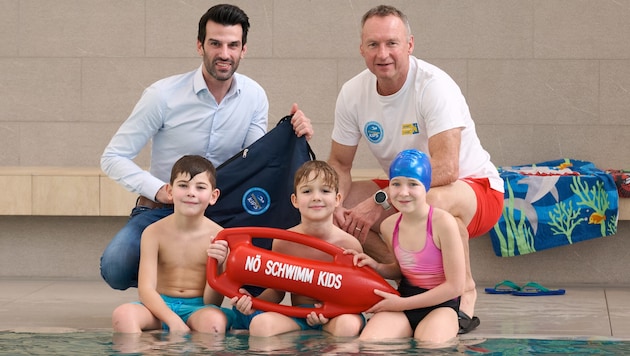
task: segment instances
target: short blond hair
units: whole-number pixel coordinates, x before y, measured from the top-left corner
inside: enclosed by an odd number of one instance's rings
[[[379,5],[367,11],[363,16],[361,22],[361,27],[363,27],[368,19],[374,17],[380,17],[395,16],[401,19],[407,30],[407,37],[411,36],[411,28],[407,16],[403,12],[396,8],[392,6],[386,5]]]
[[[337,173],[327,162],[319,160],[312,160],[304,163],[296,172],[294,178],[294,192],[297,192],[298,185],[303,182],[308,182],[309,177],[314,171],[315,175],[313,179],[323,175],[323,180],[325,184],[331,187],[338,193],[339,189],[339,178]]]

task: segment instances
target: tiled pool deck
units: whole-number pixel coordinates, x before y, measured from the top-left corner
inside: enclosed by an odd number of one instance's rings
[[[478,286],[477,316],[481,319],[481,326],[471,333],[461,337],[519,338],[554,337],[577,337],[630,339],[630,288],[563,287],[567,293],[561,296],[523,297],[508,295],[491,295],[483,292],[485,286]],[[117,291],[110,289],[103,281],[28,279],[30,280],[0,279],[0,331],[33,332],[62,332],[78,330],[111,330],[111,312],[117,305],[137,299],[137,290]]]

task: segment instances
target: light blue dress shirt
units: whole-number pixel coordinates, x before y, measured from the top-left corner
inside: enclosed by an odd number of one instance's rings
[[[101,160],[101,168],[111,178],[130,191],[153,199],[160,188],[170,180],[170,172],[174,163],[183,155],[195,154],[204,156],[217,166],[257,140],[265,134],[267,129],[269,104],[265,91],[258,83],[246,76],[234,72],[231,88],[219,105],[208,89],[200,67],[194,71],[166,78],[156,82],[146,89],[127,120],[123,123],[104,151]],[[144,170],[133,161],[151,140],[150,167],[148,171]]]

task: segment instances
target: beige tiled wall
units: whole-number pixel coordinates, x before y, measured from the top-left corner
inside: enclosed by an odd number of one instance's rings
[[[28,167],[49,166],[91,168],[93,173],[77,180],[75,188],[83,189],[85,206],[73,206],[91,216],[0,216],[0,276],[34,276],[98,278],[98,258],[107,242],[123,224],[135,197],[98,172],[100,154],[122,121],[126,119],[145,87],[160,78],[194,69],[201,63],[194,49],[199,16],[218,1],[180,0],[0,0],[0,167],[25,167],[25,172],[0,177],[0,186],[12,193],[0,195],[0,215],[37,215],[39,199],[49,199],[43,207],[67,214],[69,196],[54,191],[63,188],[44,175],[36,177]],[[387,0],[408,14],[415,37],[416,55],[445,69],[460,85],[470,106],[481,140],[497,165],[525,164],[566,157],[594,161],[600,168],[630,168],[630,119],[630,0]],[[249,15],[252,24],[247,54],[239,69],[262,84],[270,98],[270,125],[287,113],[292,102],[298,102],[314,123],[316,134],[311,143],[319,159],[328,157],[336,94],[343,83],[365,67],[358,51],[360,15],[382,1],[366,0],[235,0]],[[511,259],[495,258],[488,238],[475,239],[470,245],[476,280],[497,283],[499,270],[516,280],[536,280],[543,283],[627,283],[627,256],[630,250],[623,242],[628,222],[622,222],[618,235]],[[359,150],[355,168],[376,168],[376,162],[365,149]],[[142,167],[149,163],[146,151],[137,160]]]
[[[134,205],[137,196],[127,191],[106,176],[96,167],[0,167],[0,185],[6,188],[0,196],[0,215],[73,216],[127,216]]]
[[[590,160],[603,168],[630,168],[627,139],[630,135],[630,20],[630,1],[564,0],[411,0],[389,2],[408,13],[416,41],[415,54],[446,69],[461,86],[468,100],[480,137],[497,165],[524,164],[565,157]],[[216,1],[128,0],[0,0],[0,166],[79,166],[98,167],[100,154],[119,124],[126,118],[145,87],[159,78],[193,69],[200,64],[195,48],[198,18]],[[328,157],[335,99],[341,84],[365,67],[358,53],[360,16],[379,1],[355,1],[243,0],[234,2],[248,12],[252,24],[247,53],[240,70],[265,86],[270,100],[270,124],[281,118],[296,101],[314,122],[317,135],[311,142],[319,159]],[[355,168],[373,168],[376,162],[365,152],[360,153]],[[147,153],[138,157],[138,164],[147,165]]]

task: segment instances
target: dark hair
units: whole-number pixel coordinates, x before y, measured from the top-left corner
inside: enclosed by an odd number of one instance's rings
[[[408,36],[411,35],[411,30],[409,22],[407,16],[403,12],[396,8],[392,6],[386,5],[379,5],[367,11],[363,16],[361,22],[362,28],[368,19],[372,17],[380,17],[395,16],[401,19],[407,30]]]
[[[174,165],[171,171],[170,183],[173,184],[178,175],[183,174],[189,174],[191,179],[201,173],[207,173],[210,182],[212,187],[216,188],[216,169],[212,163],[207,159],[199,155],[184,155]]]
[[[307,181],[311,173],[315,172],[315,179],[323,174],[323,179],[325,184],[333,188],[337,193],[339,190],[339,180],[337,172],[325,161],[317,160],[306,161],[295,173],[294,178],[294,192],[297,193],[297,186],[303,181]]]
[[[248,30],[250,26],[249,19],[245,12],[237,6],[228,4],[220,4],[212,7],[202,16],[199,22],[198,37],[199,42],[204,43],[206,36],[206,27],[208,20],[225,26],[241,25],[243,31],[242,38],[242,45],[244,46],[247,41]]]

